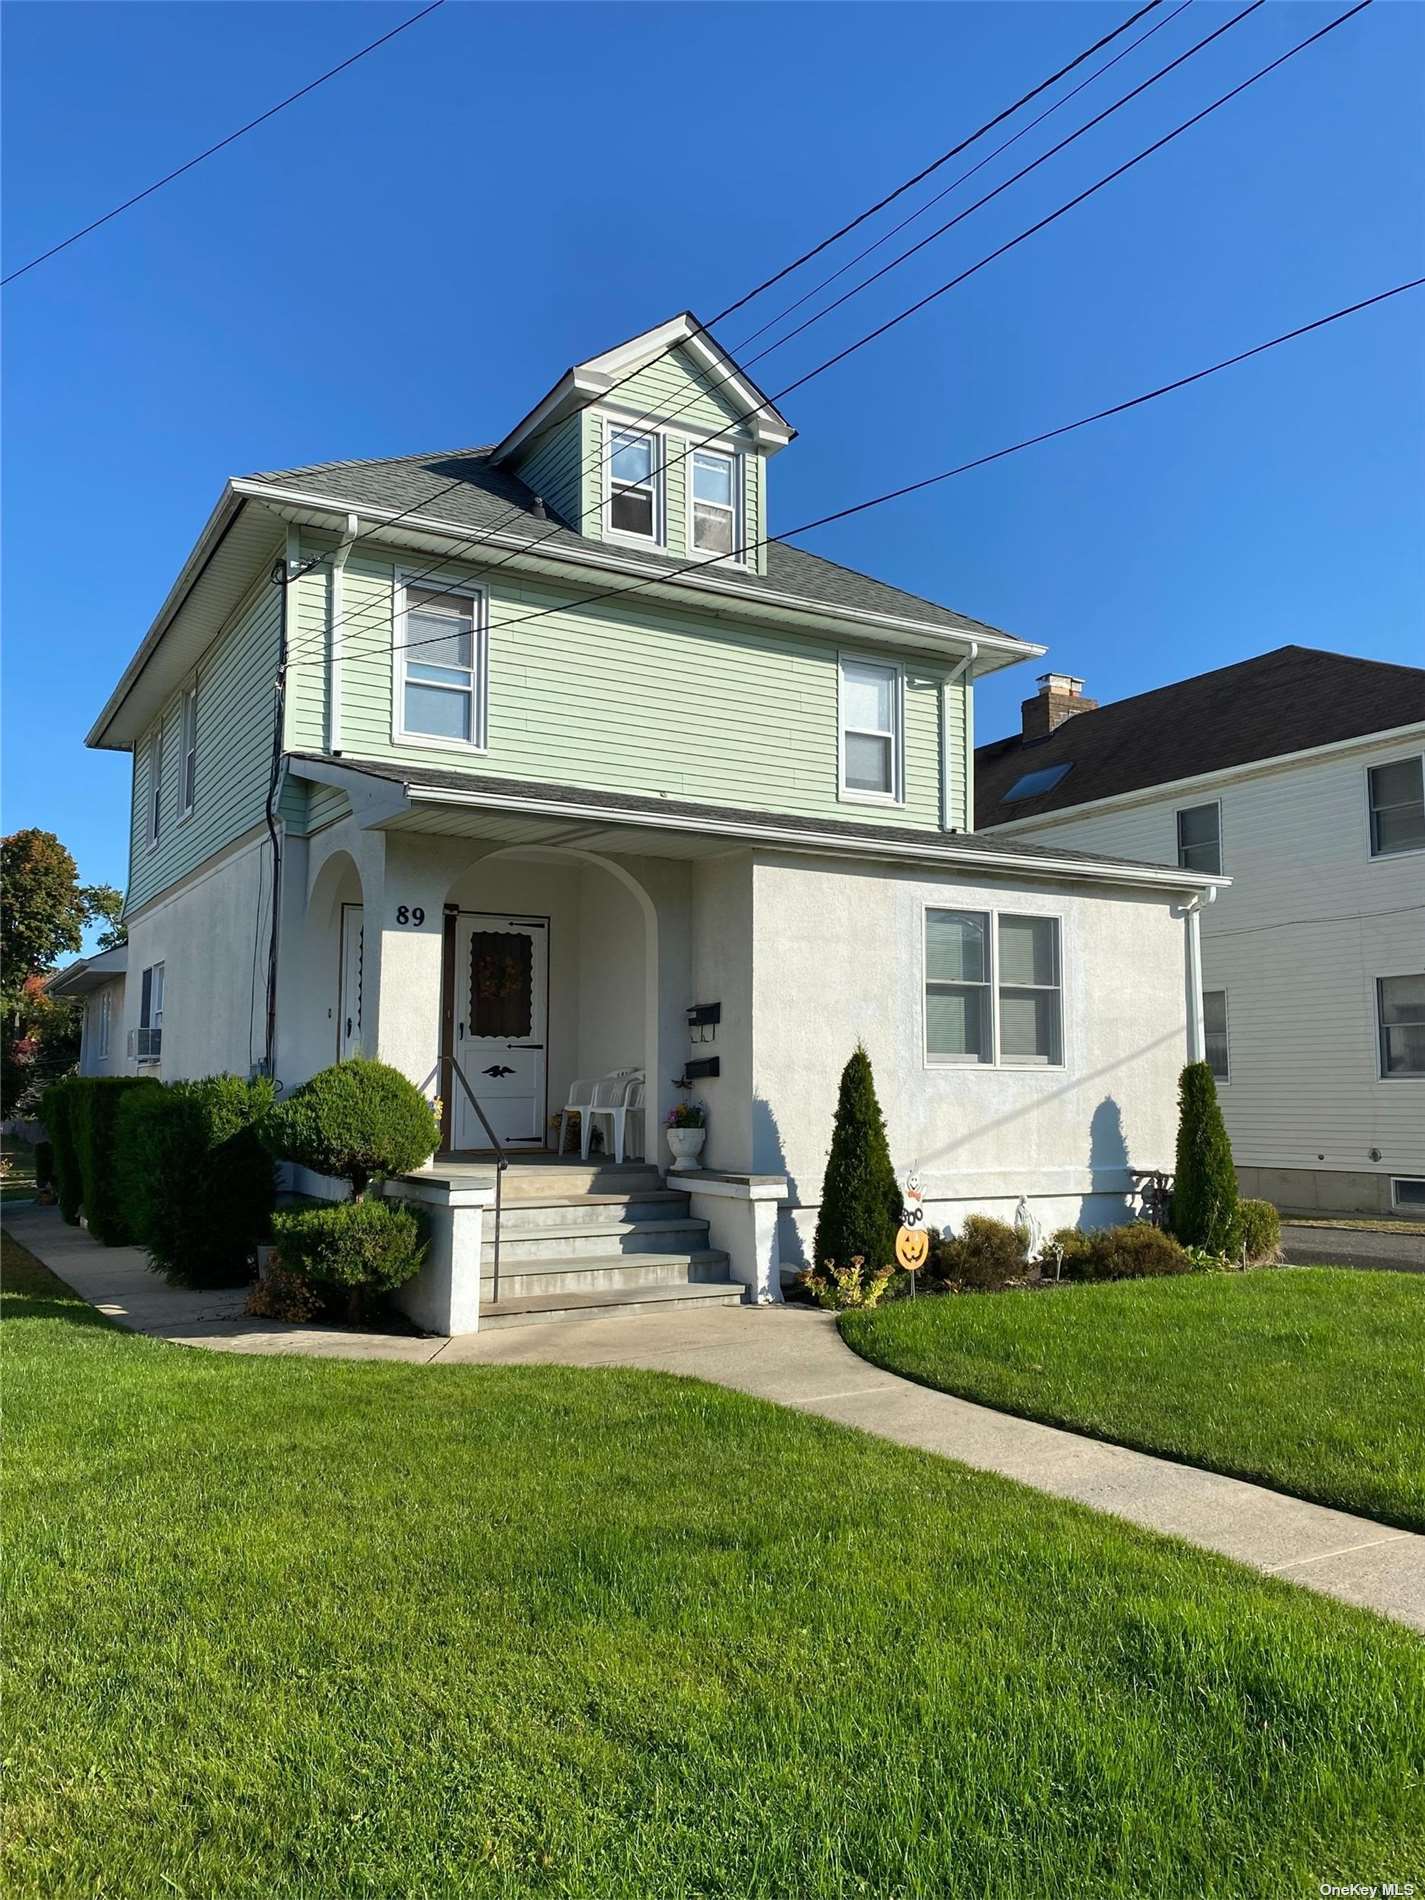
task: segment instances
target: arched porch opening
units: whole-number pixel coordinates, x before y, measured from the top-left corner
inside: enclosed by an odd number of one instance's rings
[[[363,1021],[371,1015],[365,952],[365,904],[361,872],[351,853],[338,847],[314,870],[309,887],[294,974],[297,1005],[287,1013],[291,1028],[284,1056],[284,1078],[291,1087],[343,1057],[364,1052]]]

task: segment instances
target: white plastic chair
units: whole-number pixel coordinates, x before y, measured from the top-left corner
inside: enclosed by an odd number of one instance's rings
[[[641,1079],[625,1075],[602,1080],[595,1085],[591,1102],[582,1112],[581,1155],[588,1160],[594,1121],[598,1118],[607,1118],[609,1125],[609,1145],[616,1163],[622,1163],[625,1155],[625,1139],[627,1119],[630,1111],[642,1115],[643,1084]]]
[[[571,1083],[567,1101],[560,1113],[557,1147],[557,1153],[563,1155],[565,1148],[565,1137],[571,1114],[579,1114],[582,1125],[584,1113],[592,1101],[596,1082],[592,1079],[576,1079]],[[581,1125],[581,1142],[583,1135],[583,1130]]]

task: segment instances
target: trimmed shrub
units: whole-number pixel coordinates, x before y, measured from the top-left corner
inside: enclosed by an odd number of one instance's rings
[[[37,1191],[43,1191],[52,1187],[54,1182],[54,1160],[52,1143],[42,1140],[34,1145],[34,1166]]]
[[[52,1084],[41,1099],[40,1114],[45,1125],[53,1155],[54,1187],[62,1218],[70,1225],[77,1224],[82,1203],[82,1182],[73,1134],[71,1113],[73,1093],[80,1078],[71,1076]]]
[[[1235,1253],[1239,1245],[1237,1220],[1238,1190],[1232,1152],[1221,1113],[1211,1069],[1205,1061],[1186,1065],[1180,1076],[1180,1117],[1171,1210],[1171,1229],[1181,1243],[1214,1252]]]
[[[1065,1252],[1062,1271],[1066,1280],[1098,1281],[1177,1274],[1193,1271],[1193,1263],[1174,1237],[1144,1221],[1100,1230],[1078,1237],[1086,1246]]]
[[[334,1301],[345,1294],[348,1318],[358,1320],[376,1296],[396,1289],[420,1270],[427,1248],[425,1225],[410,1206],[372,1199],[277,1211],[272,1223],[280,1270],[315,1285]]]
[[[891,1162],[882,1114],[877,1100],[870,1061],[864,1047],[859,1044],[843,1071],[813,1250],[815,1266],[847,1267],[859,1255],[874,1271],[893,1262],[896,1233],[901,1221],[903,1197]]]
[[[1258,1199],[1243,1199],[1238,1202],[1239,1244],[1245,1246],[1248,1263],[1274,1262],[1280,1252],[1281,1224],[1279,1213],[1272,1203]]]
[[[128,1244],[134,1234],[121,1184],[117,1153],[121,1107],[125,1100],[162,1094],[162,1084],[152,1077],[76,1077],[71,1084],[70,1125],[80,1174],[83,1211],[90,1234],[107,1246]]]
[[[1091,1250],[1092,1236],[1090,1232],[1076,1228],[1063,1228],[1055,1232],[1041,1249],[1039,1256],[1040,1265],[1045,1274],[1052,1276],[1057,1266],[1060,1277],[1072,1278],[1071,1263],[1086,1260]],[[1062,1259],[1056,1263],[1054,1250],[1061,1249]]]
[[[987,1215],[971,1214],[966,1217],[959,1237],[941,1236],[932,1249],[930,1265],[934,1278],[945,1283],[980,1289],[993,1289],[1024,1278],[1027,1272],[1027,1251],[1024,1238],[1014,1227]]]
[[[410,1171],[427,1161],[440,1143],[440,1126],[429,1103],[404,1075],[384,1063],[353,1057],[315,1075],[274,1108],[264,1125],[264,1138],[274,1153],[323,1175],[343,1178],[351,1184],[353,1199],[360,1200],[373,1178]]]
[[[254,1247],[268,1235],[274,1199],[274,1164],[259,1135],[259,1126],[271,1112],[276,1097],[271,1081],[220,1075],[127,1095],[120,1109],[117,1165],[120,1188],[137,1241],[147,1249],[152,1267],[175,1284],[202,1287],[238,1285],[250,1277]]]

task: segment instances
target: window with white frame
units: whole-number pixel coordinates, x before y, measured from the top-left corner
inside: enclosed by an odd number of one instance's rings
[[[112,994],[106,987],[96,999],[96,1013],[95,1054],[98,1059],[103,1060],[108,1056],[111,1028]]]
[[[140,1027],[147,1030],[161,1030],[163,1021],[165,963],[159,962],[143,970],[141,982]]]
[[[930,1063],[1059,1067],[1063,1060],[1062,993],[1059,926],[1057,918],[927,909],[925,922],[926,1052]]]
[[[407,586],[403,591],[397,647],[397,737],[442,745],[484,747],[486,720],[484,598],[478,591],[436,590]]]
[[[156,848],[160,842],[161,826],[162,760],[162,729],[161,724],[153,731],[148,748],[147,824],[147,841],[149,848]]]
[[[1217,801],[1177,810],[1177,842],[1179,867],[1218,875],[1222,870],[1220,805]]]
[[[898,803],[902,778],[902,692],[900,670],[894,666],[844,658],[840,663],[841,789],[844,796]]]
[[[1425,1077],[1425,973],[1377,978],[1377,1007],[1381,1078]]]
[[[182,706],[182,738],[180,807],[184,815],[191,813],[195,806],[197,745],[197,688],[195,684],[184,692]]]
[[[1230,1068],[1227,993],[1225,989],[1203,990],[1203,1014],[1205,1038],[1205,1056],[1215,1080],[1225,1083],[1230,1082]]]
[[[652,541],[660,540],[658,479],[659,475],[658,437],[610,424],[608,430],[607,469],[608,473],[607,526],[614,533]]]
[[[932,910],[925,912],[926,1022],[927,1053],[933,1061],[952,1063],[990,1063],[993,1059],[993,1000],[990,985],[990,918],[986,913]]]
[[[736,476],[738,464],[734,455],[710,450],[696,450],[691,457],[692,529],[693,551],[730,556],[739,544]]]
[[[1368,791],[1370,815],[1370,846],[1372,856],[1382,856],[1425,848],[1425,758],[1416,755],[1368,769]]]
[[[1392,1205],[1403,1210],[1425,1213],[1425,1176],[1417,1177],[1391,1177]]]

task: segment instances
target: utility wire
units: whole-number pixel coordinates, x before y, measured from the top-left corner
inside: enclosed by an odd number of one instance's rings
[[[0,287],[7,285],[127,211],[289,107],[443,6],[447,0],[431,0],[428,5],[258,116],[94,220],[0,279]]]
[[[743,545],[735,554],[800,537],[815,530],[922,491],[1147,404],[1413,290],[1425,287],[1425,275],[1400,283],[1142,393],[923,478],[814,518],[782,533]],[[631,587],[608,590],[554,608],[491,623],[486,632],[505,626],[521,625],[552,613],[566,613],[601,600],[616,598],[707,568],[708,562],[695,562],[681,568],[657,572]],[[382,653],[430,644],[423,640],[373,650]]]
[[[1372,4],[1372,0],[1358,0],[1356,5],[1282,54],[1144,149],[1057,208],[897,315],[835,354],[767,399],[768,405],[843,361],[857,350],[917,312],[1068,212],[1239,95],[1262,78]],[[704,557],[656,578],[668,579],[677,574],[702,569],[746,552],[749,545],[756,547],[762,543],[752,543],[717,557]],[[462,549],[474,546],[478,536],[460,543],[429,568],[407,578],[409,583],[415,583],[434,574],[461,556]],[[551,537],[547,533],[512,549],[501,561],[475,569],[477,575],[491,572],[520,553],[528,553]],[[708,436],[691,443],[675,461],[683,461],[720,432],[715,431]],[[325,640],[341,622],[353,617],[347,613],[320,635],[311,638]],[[455,582],[445,593],[454,592],[463,583]],[[1235,16],[1234,22],[1244,17],[1246,13]],[[1263,1],[1253,0],[1253,9]],[[572,606],[588,604],[577,600]],[[498,624],[518,624],[518,620]],[[551,533],[560,531],[557,523]],[[627,592],[633,590],[621,589],[614,592]],[[595,599],[608,597],[596,594]],[[468,587],[468,577],[463,584]]]
[[[697,333],[710,340],[710,327],[732,315],[855,229],[983,137],[1164,3],[1164,0],[1149,0],[1128,18],[926,166],[802,254],[713,315],[706,325],[699,323]],[[606,400],[688,339],[678,339],[635,367],[598,394],[580,403],[574,413]],[[460,477],[437,489],[382,525],[386,527],[423,511],[464,482]],[[528,440],[532,445],[558,423],[548,423],[532,432]],[[775,324],[797,306],[793,304],[770,319]],[[525,511],[515,508],[504,520],[518,519]],[[492,534],[504,525],[502,521],[486,531]],[[650,420],[651,411],[639,420]],[[367,537],[357,536],[355,545]]]

